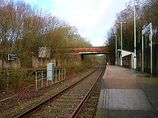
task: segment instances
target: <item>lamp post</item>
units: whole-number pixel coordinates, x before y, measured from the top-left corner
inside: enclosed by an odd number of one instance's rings
[[[117,35],[113,35],[111,36],[115,36],[116,40],[115,38],[115,65],[117,65]]]
[[[134,72],[136,72],[136,63],[137,59],[136,52],[136,24],[135,11],[135,0],[134,1]]]
[[[115,24],[120,24],[121,26],[121,65],[120,65],[122,68],[122,24],[126,24],[126,22],[120,22]]]

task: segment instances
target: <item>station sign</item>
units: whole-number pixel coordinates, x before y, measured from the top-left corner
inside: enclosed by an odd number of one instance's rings
[[[13,61],[17,60],[17,54],[8,54],[8,59],[9,61]]]
[[[146,33],[151,33],[149,32],[150,30],[151,24],[149,24],[149,25],[145,27],[142,31],[142,35],[144,35]]]

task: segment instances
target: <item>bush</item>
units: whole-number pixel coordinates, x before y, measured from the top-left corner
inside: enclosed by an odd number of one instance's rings
[[[24,86],[28,86],[27,85],[34,82],[34,78],[36,78],[32,75],[34,74],[29,73],[28,70],[16,70],[14,71],[6,71],[0,72],[0,90],[7,90],[11,89],[10,90],[14,89],[18,89]]]

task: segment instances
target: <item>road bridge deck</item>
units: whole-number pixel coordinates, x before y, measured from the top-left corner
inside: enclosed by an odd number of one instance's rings
[[[148,74],[140,72],[133,72],[133,70],[121,67],[115,66],[107,66],[107,68],[103,77],[100,95],[97,111],[97,118],[157,118],[158,116],[158,77],[154,77]]]

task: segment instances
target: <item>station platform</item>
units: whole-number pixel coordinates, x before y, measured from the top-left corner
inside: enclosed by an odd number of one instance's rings
[[[154,76],[146,73],[137,71],[138,72],[134,72],[133,69],[123,68],[125,67],[114,66],[108,65],[106,69],[105,73],[103,77],[100,94],[98,105],[97,109],[96,118],[158,118],[158,76]]]

